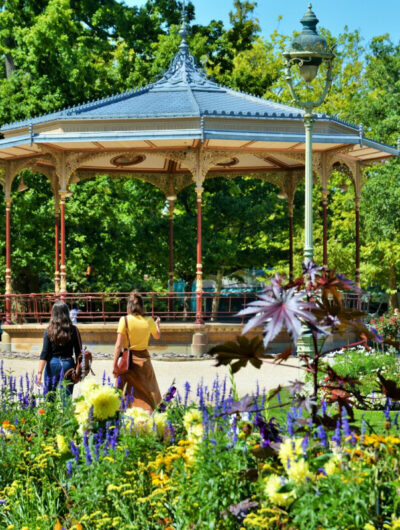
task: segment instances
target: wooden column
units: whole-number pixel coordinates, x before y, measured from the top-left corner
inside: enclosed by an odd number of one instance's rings
[[[328,242],[327,227],[327,216],[328,194],[328,190],[324,189],[322,190],[323,204],[323,265],[326,269],[328,266],[328,245],[327,240]]]
[[[54,281],[55,293],[58,293],[60,290],[60,274],[59,251],[59,236],[60,214],[58,205],[56,205],[55,216],[55,226],[54,230],[55,242],[55,277]]]
[[[196,319],[195,323],[199,325],[204,324],[203,315],[202,303],[203,299],[203,282],[202,259],[202,199],[203,187],[196,187],[197,201],[197,254],[196,277]]]
[[[5,324],[11,324],[11,297],[12,291],[11,272],[11,205],[12,199],[7,197],[5,201],[6,203],[6,263],[5,286],[6,301],[5,314]]]
[[[294,279],[294,258],[293,237],[294,233],[293,228],[293,218],[294,206],[293,201],[288,201],[289,221],[289,280],[291,283]]]
[[[60,196],[60,218],[61,240],[61,262],[60,291],[62,293],[66,293],[67,289],[66,282],[66,260],[65,237],[65,203],[66,197],[65,193]]]
[[[361,287],[360,264],[360,197],[355,197],[355,233],[356,255],[355,257],[356,261],[356,283],[357,287]]]

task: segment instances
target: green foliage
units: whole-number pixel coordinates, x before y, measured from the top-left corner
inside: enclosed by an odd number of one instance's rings
[[[0,123],[17,120],[141,86],[156,79],[167,66],[178,48],[181,5],[177,0],[149,0],[141,7],[129,7],[116,0],[25,0],[22,10],[17,0],[1,0],[0,5],[0,51],[3,61],[0,67]],[[162,214],[161,197],[153,187],[158,218],[145,219],[150,209],[138,202],[123,179],[117,179],[103,197],[104,183],[100,179],[93,183],[78,184],[68,206],[68,276],[70,289],[120,290],[140,285],[144,274],[150,274],[154,288],[166,285],[167,253],[167,223]],[[214,277],[220,270],[227,274],[239,269],[269,267],[288,273],[288,221],[285,205],[276,199],[276,191],[272,185],[244,178],[232,181],[217,179],[206,183],[204,215],[204,271]],[[335,37],[322,28],[321,32],[335,49],[334,82],[328,98],[320,110],[355,123],[362,122],[368,135],[385,142],[393,143],[397,141],[398,121],[400,48],[386,35],[374,38],[367,46],[358,31],[345,30]],[[206,26],[192,24],[188,39],[191,51],[212,77],[219,83],[277,101],[291,103],[283,74],[282,52],[291,36],[275,32],[264,38],[254,15],[255,1],[234,0],[228,27],[214,19]],[[390,162],[386,167],[369,169],[362,204],[362,279],[364,287],[377,286],[392,294],[392,305],[397,291],[398,259],[396,218],[398,189],[398,164]],[[23,199],[24,213],[16,196],[13,219],[13,263],[16,290],[49,290],[52,282],[53,254],[51,249],[52,199],[43,189],[36,202],[29,191]],[[342,188],[343,175],[336,173],[331,180],[329,202],[329,264],[354,278],[354,196],[352,183],[346,178],[347,192]],[[176,211],[176,276],[193,281],[195,266],[195,195],[190,187],[180,193]],[[300,271],[303,242],[303,192],[300,184],[295,201],[295,267]],[[314,192],[316,261],[322,262],[321,196],[317,188]],[[121,201],[134,199],[139,214],[125,211]],[[32,254],[32,229],[39,244],[34,263],[28,260]],[[194,6],[190,1],[186,10],[190,21],[194,20]],[[88,280],[85,271],[90,264],[97,274]],[[315,82],[315,93],[322,91],[322,74]],[[128,236],[128,216],[131,220],[133,241]],[[299,89],[306,97],[308,89],[299,81]],[[115,199],[116,223],[113,218],[111,201]],[[39,212],[37,222],[30,216],[31,211]],[[383,211],[386,220],[376,227]],[[122,248],[128,250],[128,259],[121,255]],[[88,189],[97,200],[85,197]],[[118,227],[123,238],[114,237]],[[29,179],[30,191],[37,186]],[[90,213],[82,202],[91,204]],[[104,235],[109,228],[113,236]]]
[[[359,380],[362,395],[368,395],[374,392],[379,392],[379,387],[377,377],[378,372],[384,374],[385,378],[393,380],[398,380],[400,376],[400,369],[398,357],[394,351],[390,352],[377,349],[373,349],[369,352],[363,347],[358,347],[345,350],[334,357],[330,363],[334,369],[339,375],[344,377],[348,376]],[[376,406],[381,406],[381,403],[377,401]]]

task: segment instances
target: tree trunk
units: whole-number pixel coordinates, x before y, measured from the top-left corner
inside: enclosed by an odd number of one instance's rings
[[[389,268],[389,289],[390,293],[389,296],[389,309],[392,311],[399,308],[397,292],[397,278],[396,269],[394,264],[391,264]]]
[[[11,55],[7,54],[5,56],[5,63],[6,77],[8,80],[16,69],[17,71],[17,68]]]

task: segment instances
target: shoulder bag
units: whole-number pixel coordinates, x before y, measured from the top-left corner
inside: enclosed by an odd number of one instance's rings
[[[116,366],[114,370],[114,375],[119,376],[126,374],[129,370],[130,366],[130,356],[131,352],[130,347],[131,349],[130,341],[127,316],[125,316],[125,329],[127,340],[128,347],[123,350],[118,358]]]
[[[95,375],[92,369],[92,364],[93,358],[92,353],[88,350],[86,346],[82,349],[82,343],[80,333],[77,327],[76,329],[77,337],[79,345],[80,352],[81,352],[77,359],[75,368],[72,368],[66,372],[64,378],[70,380],[75,384],[83,380],[90,372],[93,375]]]

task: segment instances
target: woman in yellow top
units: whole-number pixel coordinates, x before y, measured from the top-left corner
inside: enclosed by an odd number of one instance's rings
[[[118,387],[125,390],[126,395],[133,395],[130,406],[144,409],[150,413],[161,403],[162,399],[148,350],[148,345],[151,334],[156,339],[160,339],[160,320],[158,317],[155,322],[153,318],[144,316],[144,307],[142,297],[136,293],[132,293],[128,301],[127,308],[128,317],[122,317],[119,322],[114,353],[114,367],[113,372],[115,378],[115,368],[122,349],[130,346],[131,354],[130,368],[127,374],[118,376]],[[129,344],[127,342],[125,319],[127,319],[128,326]]]

